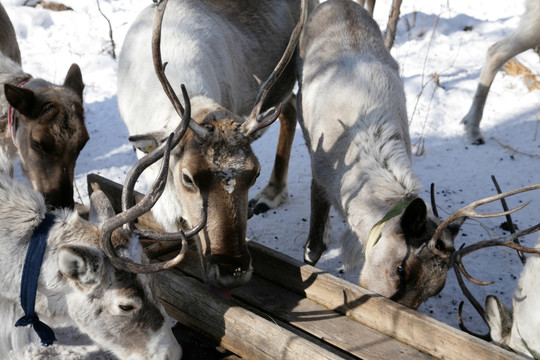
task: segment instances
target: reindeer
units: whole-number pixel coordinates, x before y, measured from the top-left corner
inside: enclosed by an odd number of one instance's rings
[[[25,316],[19,320],[33,325],[44,344],[49,345],[55,337],[42,331],[42,322],[52,325],[74,324],[98,344],[121,359],[180,359],[182,351],[171,331],[165,311],[159,302],[152,294],[148,277],[142,273],[158,271],[175,265],[182,260],[187,249],[186,234],[163,234],[164,237],[182,242],[182,251],[172,260],[162,263],[148,264],[148,260],[143,253],[136,232],[130,231],[133,220],[150,210],[163,191],[167,178],[170,150],[181,138],[190,118],[189,105],[187,105],[184,119],[178,131],[170,135],[168,140],[155,151],[139,160],[128,174],[122,196],[124,205],[133,198],[133,185],[142,171],[165,155],[165,160],[156,181],[142,200],[136,205],[115,216],[107,197],[100,191],[93,192],[91,200],[90,222],[83,220],[73,209],[60,209],[48,213],[43,196],[0,172],[0,238],[2,242],[0,249],[0,273],[2,280],[0,311],[3,315],[3,327],[0,333],[0,348],[3,355],[11,351],[17,352],[36,336],[27,329],[13,326],[20,316],[19,293],[21,288],[21,303],[25,310]],[[22,292],[26,287],[21,275],[23,264],[26,272],[25,254],[34,241],[35,233],[46,221],[50,222],[48,233],[39,231],[39,235],[47,237],[41,267],[38,273],[35,309],[41,320],[28,314]],[[189,103],[187,95],[184,91],[184,102]],[[36,261],[35,253],[32,253],[32,262]]]
[[[310,154],[312,172],[310,229],[304,252],[304,262],[315,265],[326,248],[330,205],[334,206],[347,222],[348,229],[342,240],[342,252],[347,268],[359,266],[364,248],[365,260],[359,279],[360,285],[415,309],[429,297],[437,294],[444,287],[449,260],[436,255],[426,246],[438,223],[418,194],[420,185],[412,170],[411,151],[404,91],[397,64],[385,47],[379,27],[362,7],[350,0],[329,0],[316,8],[310,16],[299,43],[298,71],[299,75],[298,116]],[[459,226],[446,230],[436,245],[444,254],[453,252],[453,239]]]
[[[282,102],[288,101],[284,108],[294,116],[280,118],[280,140],[273,174],[269,184],[254,201],[254,211],[276,206],[287,198],[286,181],[288,162],[295,128],[294,104],[289,101],[295,80],[294,65],[286,66],[293,53],[306,16],[306,1],[284,0],[259,1],[205,0],[171,0],[163,16],[166,0],[159,5],[153,32],[153,6],[143,10],[128,31],[119,59],[118,78],[118,101],[120,113],[131,135],[130,140],[136,148],[138,157],[161,143],[176,121],[177,114],[182,112],[182,104],[174,99],[174,85],[168,85],[164,74],[157,80],[152,71],[152,63],[162,71],[161,55],[166,59],[168,76],[177,84],[184,82],[191,95],[192,120],[189,124],[190,130],[172,152],[169,179],[163,196],[151,210],[167,231],[175,231],[185,225],[192,226],[202,221],[200,208],[207,209],[208,223],[199,234],[199,244],[206,280],[211,288],[222,289],[225,296],[232,288],[248,282],[253,271],[245,239],[248,214],[248,189],[254,184],[261,167],[250,145],[264,127],[272,123],[279,115]],[[155,169],[149,168],[147,181],[155,179]],[[154,45],[152,53],[149,48],[152,36]],[[269,77],[259,88],[259,81]],[[164,33],[161,45],[161,23]],[[251,111],[246,120],[241,116]],[[166,92],[160,91],[160,81]]]
[[[46,202],[53,207],[74,207],[73,192],[74,170],[77,157],[89,138],[84,122],[83,93],[84,86],[79,66],[74,64],[70,67],[62,86],[52,84],[42,79],[32,77],[21,69],[20,53],[14,31],[5,10],[0,8],[0,84],[4,85],[0,87],[0,170],[12,174],[14,161],[19,158],[23,172],[34,189],[44,194]]]
[[[492,45],[488,50],[485,63],[482,69],[478,85],[470,109],[461,122],[464,124],[467,138],[472,144],[480,145],[485,143],[479,127],[483,114],[484,108],[490,87],[498,70],[511,58],[533,47],[540,45],[540,1],[536,0],[527,0],[525,13],[523,15],[517,28],[508,36]]]
[[[540,223],[531,227],[500,238],[481,241],[461,248],[452,254],[451,261],[459,284],[464,294],[478,312],[489,327],[490,331],[486,334],[477,334],[467,329],[462,321],[461,314],[463,302],[459,306],[458,320],[460,328],[468,333],[488,341],[493,340],[496,344],[510,349],[521,355],[538,359],[540,352],[540,313],[537,308],[540,300],[540,281],[538,277],[540,270],[540,237],[537,241],[535,248],[526,247],[519,244],[518,238],[540,230]],[[490,295],[486,298],[484,310],[465,285],[461,275],[477,285],[488,285],[492,283],[477,280],[468,273],[462,262],[463,257],[475,251],[491,246],[504,246],[515,249],[521,254],[525,252],[533,254],[527,258],[513,296],[513,310],[508,309],[498,297]],[[503,201],[504,212],[494,213],[476,213],[475,208],[493,201],[524,192],[540,189],[540,184],[536,184],[503,193],[473,202],[453,214],[440,225],[442,229],[447,224],[459,217],[473,217],[482,218],[506,215],[511,222],[510,214],[523,208],[528,205],[529,201],[514,209],[508,210]]]
[[[538,358],[540,353],[540,313],[537,306],[540,302],[540,279],[538,275],[540,272],[540,255],[536,254],[528,257],[514,292],[512,301],[514,309],[510,310],[504,305],[498,297],[490,295],[486,299],[486,320],[490,329],[490,336],[495,343],[501,346],[508,348],[524,356]],[[540,250],[540,238],[536,245],[536,249]]]

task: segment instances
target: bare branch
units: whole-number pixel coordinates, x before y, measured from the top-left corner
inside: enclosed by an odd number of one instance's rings
[[[100,13],[103,16],[107,22],[109,27],[109,36],[111,43],[111,54],[114,60],[115,59],[116,59],[115,47],[115,43],[113,37],[113,32],[111,23],[107,16],[103,13],[101,9],[99,0],[96,0],[97,6]]]

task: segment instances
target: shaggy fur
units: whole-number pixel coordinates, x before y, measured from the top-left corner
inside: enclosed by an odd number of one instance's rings
[[[36,312],[42,321],[52,327],[75,326],[102,347],[112,352],[121,359],[180,359],[181,350],[172,333],[163,308],[151,293],[148,277],[125,272],[114,268],[98,245],[100,230],[98,225],[89,223],[82,219],[73,210],[57,210],[55,223],[49,234],[40,274],[36,299]],[[16,182],[4,174],[0,174],[0,276],[2,280],[0,288],[0,353],[5,356],[19,352],[22,348],[39,341],[30,327],[14,327],[15,323],[23,314],[19,301],[22,270],[29,242],[34,231],[44,217],[47,210],[43,196],[24,185]],[[129,245],[134,242],[117,235],[117,239],[123,240],[118,252],[127,258],[140,261],[143,255],[141,246]]]
[[[537,307],[540,303],[540,256],[532,254],[528,257],[515,290],[512,301],[513,305],[513,309],[507,309],[497,297],[493,296],[488,296],[486,300],[486,315],[490,330],[490,334],[494,342],[500,345],[507,347],[524,356],[531,358],[540,354],[540,312]],[[536,243],[536,248],[540,248],[540,237]]]
[[[446,278],[447,265],[445,260],[433,256],[424,246],[435,228],[436,221],[418,195],[420,184],[412,170],[410,141],[404,91],[397,64],[385,47],[379,28],[368,13],[360,5],[348,0],[330,0],[318,6],[309,19],[300,43],[298,110],[299,119],[310,154],[313,175],[310,231],[304,254],[305,262],[315,264],[326,247],[322,240],[323,226],[328,220],[328,208],[333,205],[347,222],[349,229],[342,239],[342,253],[347,267],[355,267],[361,264],[365,248],[372,228],[395,207],[409,204],[400,214],[386,222],[379,241],[368,254],[360,276],[360,285],[414,308],[442,289]],[[453,250],[453,240],[446,234],[441,244],[447,250]]]

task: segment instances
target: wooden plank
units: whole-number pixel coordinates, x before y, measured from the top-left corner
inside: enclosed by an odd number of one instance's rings
[[[233,291],[233,296],[252,306],[256,307],[273,318],[277,318],[290,324],[328,343],[362,359],[375,359],[379,360],[396,359],[433,359],[433,357],[394,339],[302,296],[287,290],[259,276],[255,275],[247,285]]]
[[[233,297],[243,303],[245,308],[255,308],[257,313],[263,317],[269,317],[283,321],[335,347],[361,359],[395,359],[400,358],[423,359],[432,359],[433,357],[362,324],[312,301],[299,294],[279,286],[271,281],[254,274],[249,283],[239,288],[233,290]],[[202,281],[202,274],[201,263],[197,252],[190,249],[184,261],[177,267],[185,273]],[[171,255],[162,257],[169,260]]]
[[[249,249],[253,259],[253,263],[256,273],[284,287],[292,290],[328,308],[336,311],[420,350],[438,358],[459,359],[471,358],[488,359],[523,359],[518,355],[465,333],[426,315],[417,312],[370,291],[340,279],[320,270],[265,247],[255,242],[249,242]]]
[[[173,317],[188,327],[202,331],[220,342],[226,348],[245,359],[269,360],[274,359],[308,360],[341,359],[353,359],[347,355],[333,351],[313,337],[308,339],[299,333],[295,333],[286,329],[275,322],[267,320],[252,312],[242,307],[240,303],[233,299],[227,301],[208,292],[206,286],[197,280],[186,276],[176,269],[159,272],[154,275],[157,296],[161,299],[168,313]]]

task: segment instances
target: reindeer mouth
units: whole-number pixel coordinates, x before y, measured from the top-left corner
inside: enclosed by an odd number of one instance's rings
[[[206,267],[206,281],[211,292],[229,300],[231,296],[231,289],[245,285],[251,278],[253,270],[251,263],[251,259],[248,255],[248,260],[212,255],[205,261]]]

